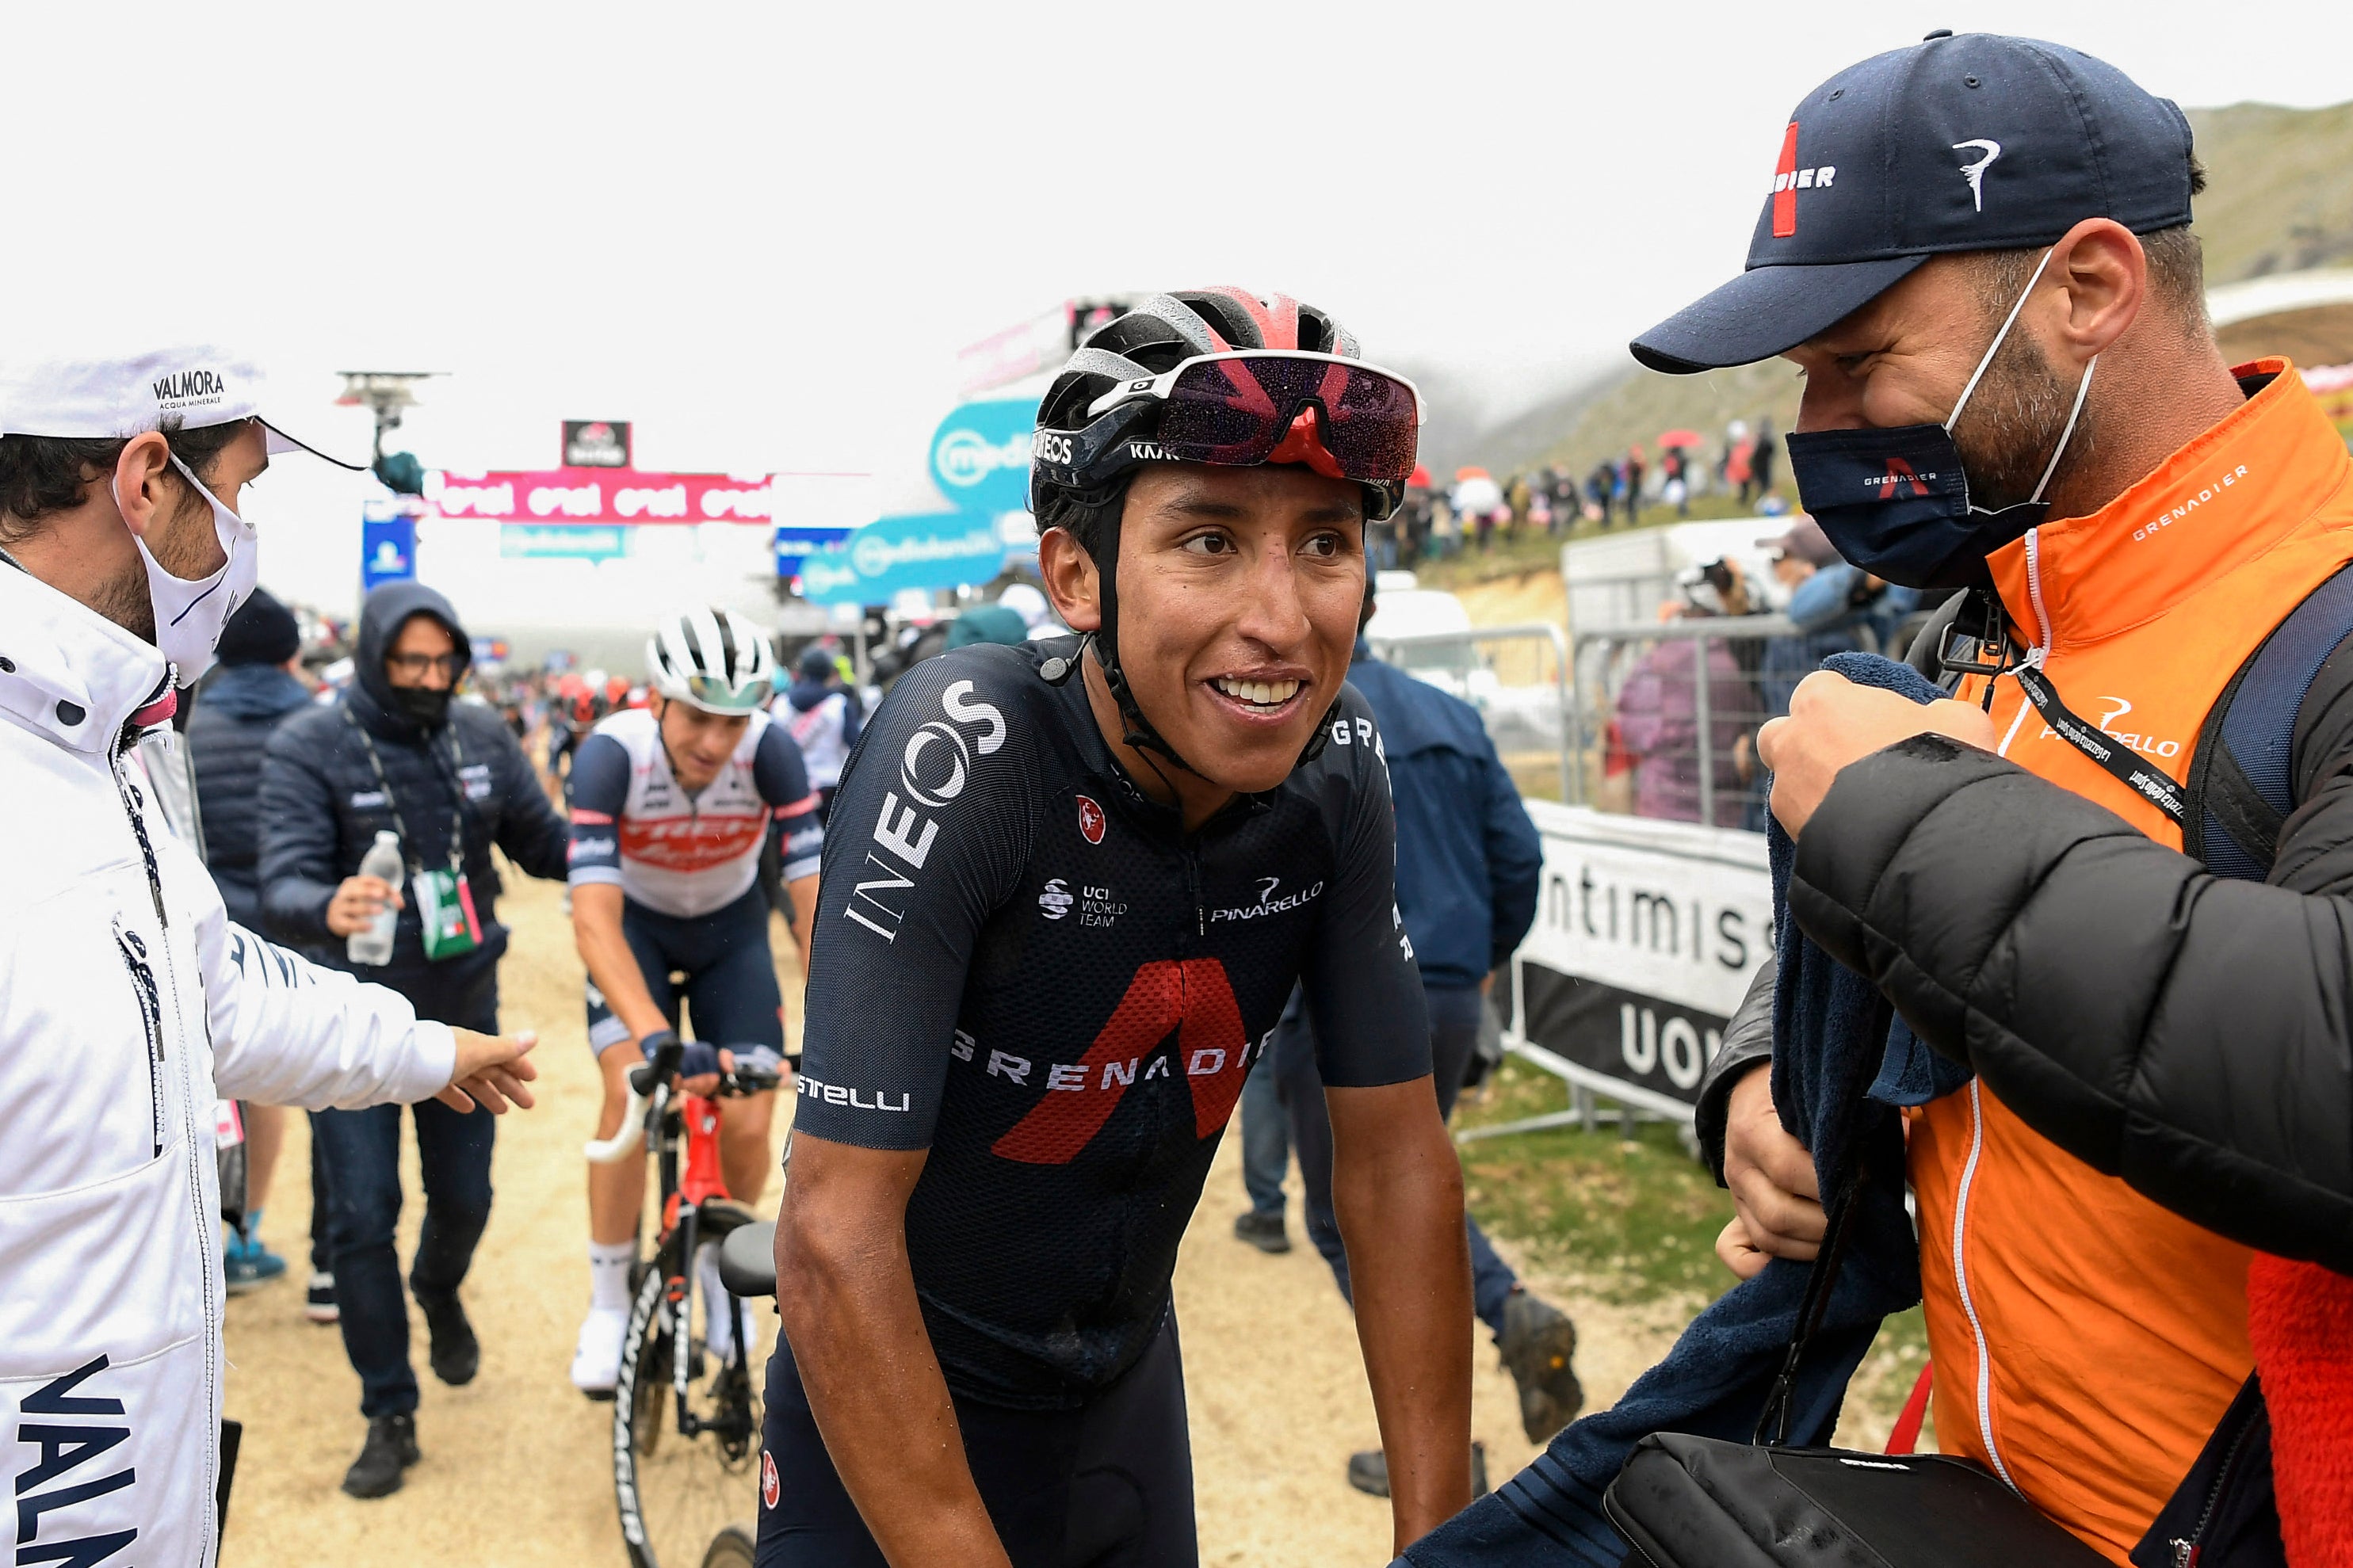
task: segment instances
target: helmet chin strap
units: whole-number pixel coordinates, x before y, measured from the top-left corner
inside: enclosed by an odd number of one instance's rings
[[[1208,782],[1208,776],[1187,762],[1158,731],[1140,708],[1117,654],[1117,601],[1113,565],[1119,547],[1118,523],[1115,518],[1107,529],[1103,561],[1098,561],[1100,623],[1096,630],[1086,635],[1080,653],[1092,648],[1122,721],[1122,743],[1139,753],[1157,773],[1161,772],[1147,753],[1156,752],[1181,769]],[[1319,757],[1328,742],[1331,722],[1340,708],[1337,694],[1319,721],[1293,766],[1303,766]],[[1040,672],[1058,684],[1076,667],[1077,659],[1058,671],[1052,667],[1064,661],[1050,660]],[[1163,782],[1174,789],[1174,783],[1162,773]]]

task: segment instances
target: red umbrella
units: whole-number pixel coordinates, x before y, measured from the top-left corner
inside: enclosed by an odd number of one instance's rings
[[[1677,428],[1662,433],[1657,438],[1657,445],[1662,448],[1700,446],[1702,437],[1695,431],[1684,428]]]
[[[1430,488],[1432,480],[1430,473],[1426,466],[1417,465],[1407,481],[1409,488],[1417,488],[1427,489]]]

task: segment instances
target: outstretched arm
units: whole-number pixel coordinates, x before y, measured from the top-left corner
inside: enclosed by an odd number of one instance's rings
[[[791,1176],[776,1231],[777,1306],[790,1344],[824,1350],[795,1357],[810,1405],[838,1473],[886,1559],[897,1568],[942,1563],[1010,1568],[971,1473],[947,1386],[921,1317],[904,1235],[905,1206],[928,1157],[927,1151],[873,1151],[801,1133],[795,1136]]]
[[[1460,1163],[1438,1111],[1432,1079],[1426,1078],[1373,1088],[1329,1088],[1325,1092],[1334,1137],[1333,1200],[1350,1260],[1357,1328],[1388,1468],[1396,1548],[1400,1550],[1469,1504],[1472,1297]]]

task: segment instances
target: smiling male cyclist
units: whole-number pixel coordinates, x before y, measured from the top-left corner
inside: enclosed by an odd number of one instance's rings
[[[965,648],[924,661],[899,680],[852,755],[830,818],[792,1166],[776,1245],[784,1335],[768,1373],[759,1563],[1160,1568],[1197,1562],[1188,1436],[1169,1278],[1220,1133],[1296,980],[1304,979],[1335,1139],[1335,1200],[1356,1271],[1358,1332],[1389,1464],[1399,1545],[1440,1521],[1469,1496],[1470,1296],[1459,1165],[1439,1117],[1419,981],[1393,905],[1394,819],[1375,723],[1345,680],[1365,591],[1364,521],[1393,511],[1413,464],[1420,408],[1410,383],[1361,363],[1355,340],[1313,308],[1226,289],[1152,297],[1092,334],[1051,387],[1033,442],[1033,496],[1046,588],[1081,639]]]
[[[700,1043],[784,1052],[782,1002],[769,942],[768,900],[755,880],[764,842],[774,834],[797,920],[795,935],[806,973],[823,831],[801,754],[788,732],[762,710],[772,693],[773,656],[764,631],[726,610],[700,608],[665,617],[648,644],[649,705],[608,716],[580,743],[572,768],[571,891],[575,940],[587,972],[588,1037],[605,1084],[597,1136],[613,1136],[626,1110],[628,1072],[652,1053],[646,1042],[678,1027],[682,998]],[[625,1339],[644,1182],[643,1161],[589,1165],[592,1306],[580,1329],[571,1378],[591,1398],[610,1398]],[[772,1093],[722,1101],[721,1158],[731,1194],[754,1202],[768,1173]]]

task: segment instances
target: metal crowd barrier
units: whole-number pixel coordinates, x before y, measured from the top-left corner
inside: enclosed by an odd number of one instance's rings
[[[1525,794],[1560,795],[1569,787],[1574,764],[1569,647],[1564,628],[1552,623],[1539,622],[1371,638],[1374,655],[1469,701],[1480,713],[1500,756]],[[1548,770],[1559,784],[1549,793],[1543,786]]]

